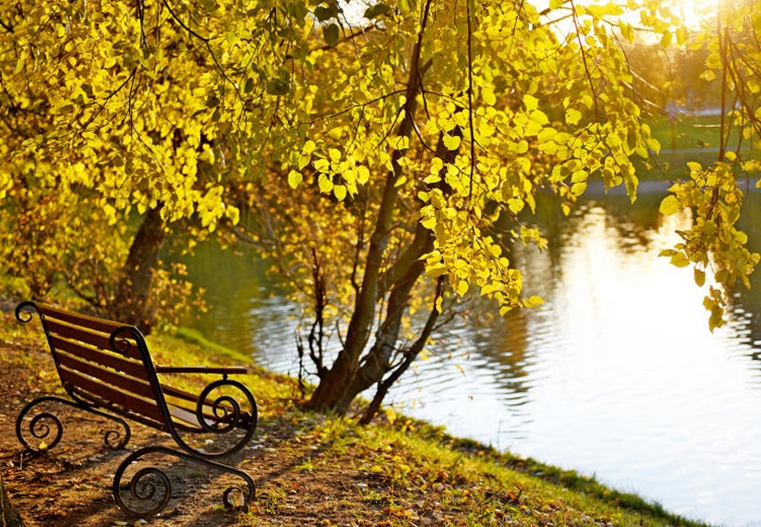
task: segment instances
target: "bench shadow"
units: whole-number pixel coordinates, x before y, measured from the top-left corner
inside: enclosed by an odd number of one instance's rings
[[[4,476],[12,500],[32,525],[37,524],[47,527],[61,527],[75,525],[96,518],[99,524],[108,525],[118,521],[134,522],[136,517],[120,509],[113,497],[112,489],[115,469],[130,455],[147,447],[178,449],[171,438],[139,423],[131,423],[132,439],[126,448],[115,450],[106,446],[104,438],[111,424],[108,420],[81,410],[57,407],[55,411],[63,428],[61,442],[49,451],[36,452],[26,449],[16,440],[17,449],[0,453],[0,463],[5,467]],[[146,468],[160,470],[171,483],[171,493],[164,513],[156,517],[169,519],[189,514],[196,515],[202,503],[205,512],[214,512],[212,524],[223,526],[235,523],[235,516],[213,505],[222,505],[222,490],[226,485],[246,487],[244,481],[230,481],[237,478],[233,475],[223,477],[207,466],[169,456],[159,456],[154,459],[139,459],[134,469]],[[223,463],[238,468],[246,456],[245,450],[219,459]],[[227,439],[219,438],[218,445],[207,438],[193,435],[194,446],[223,446]],[[129,487],[134,470],[131,465],[122,478],[121,488]],[[209,525],[211,517],[192,524]]]

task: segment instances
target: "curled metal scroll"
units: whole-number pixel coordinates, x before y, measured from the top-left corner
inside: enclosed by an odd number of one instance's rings
[[[227,488],[224,492],[222,498],[223,505],[227,509],[237,509],[247,513],[248,510],[248,505],[251,500],[247,500],[243,490],[239,487],[233,486]]]
[[[39,310],[34,302],[30,301],[25,301],[18,304],[15,310],[15,315],[18,321],[24,323],[30,322],[33,318],[33,312],[39,312]]]
[[[43,411],[33,416],[29,422],[27,431],[24,427],[24,418],[39,405],[46,402],[53,402],[62,404],[87,411],[117,423],[121,426],[124,432],[117,430],[109,430],[104,433],[104,441],[107,446],[115,450],[123,448],[128,442],[131,436],[131,431],[129,426],[123,419],[84,405],[80,402],[76,402],[56,396],[43,396],[30,402],[20,411],[16,421],[16,435],[23,446],[32,451],[50,450],[58,444],[62,437],[64,429],[61,419],[50,411]],[[39,442],[34,445],[27,441],[25,431]],[[45,448],[40,448],[43,443]]]
[[[204,431],[215,434],[225,434],[236,429],[246,430],[244,434],[233,445],[218,453],[206,453],[202,454],[209,457],[218,457],[232,454],[238,451],[247,444],[255,432],[258,416],[256,403],[253,395],[245,385],[237,381],[226,379],[220,379],[206,386],[199,396],[196,408],[196,417]],[[224,387],[233,388],[240,392],[247,403],[247,410],[243,410],[237,399],[230,395],[223,394],[213,399],[210,397],[213,392]],[[204,408],[210,409],[214,417],[204,413]]]
[[[129,353],[133,346],[133,341],[142,339],[143,338],[137,329],[131,326],[125,326],[115,330],[109,337],[109,345],[113,351],[126,355]]]
[[[162,469],[155,467],[148,467],[140,469],[131,477],[128,485],[123,487],[121,481],[128,467],[133,464],[152,454],[160,454],[167,455],[213,468],[239,476],[244,480],[248,488],[248,493],[236,486],[228,488],[223,495],[223,503],[228,507],[244,508],[255,498],[255,484],[248,474],[234,467],[187,453],[160,446],[153,446],[139,449],[126,458],[120,465],[115,474],[113,484],[113,492],[115,500],[121,509],[130,514],[143,518],[147,518],[157,515],[166,507],[172,496],[172,485],[169,477]],[[129,490],[129,495],[126,502],[123,496]]]
[[[40,441],[34,446],[25,440],[22,430],[22,419],[25,412],[23,410],[17,422],[17,436],[24,447],[33,451],[43,451],[54,448],[59,442],[63,433],[63,426],[61,420],[54,414],[47,412],[43,412],[36,415],[32,418],[29,424],[29,433],[36,439]],[[50,438],[51,432],[51,428],[48,423],[51,423],[55,431],[52,439]]]
[[[129,426],[122,420],[118,418],[113,418],[116,420],[121,422],[124,426],[126,432],[123,436],[118,430],[109,430],[104,433],[104,444],[113,450],[119,450],[124,448],[130,439],[131,434]]]
[[[121,480],[127,467],[142,456],[152,453],[154,449],[142,449],[135,452],[123,461],[114,476],[113,487],[114,498],[120,508],[129,513],[139,517],[146,518],[152,517],[164,510],[172,495],[172,488],[171,481],[165,472],[155,467],[147,467],[139,470],[131,477],[128,488],[130,496],[129,503],[135,501],[143,506],[131,507],[123,498],[122,493]]]

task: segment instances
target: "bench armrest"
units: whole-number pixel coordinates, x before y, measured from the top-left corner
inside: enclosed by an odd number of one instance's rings
[[[221,374],[225,375],[230,374],[244,374],[248,373],[247,368],[242,366],[218,367],[192,366],[157,366],[155,368],[156,372],[160,374],[182,373],[209,374]]]

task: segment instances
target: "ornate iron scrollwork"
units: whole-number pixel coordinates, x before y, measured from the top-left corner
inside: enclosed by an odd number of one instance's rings
[[[250,476],[243,471],[227,465],[169,448],[156,446],[139,449],[126,458],[119,466],[114,476],[113,487],[114,498],[120,507],[131,514],[143,518],[149,518],[161,512],[168,504],[172,496],[172,486],[170,478],[164,470],[156,467],[148,467],[140,469],[131,477],[128,485],[123,487],[121,481],[128,467],[134,463],[141,461],[146,456],[153,454],[163,454],[199,464],[238,476],[244,480],[248,488],[248,492],[244,492],[240,487],[234,486],[225,490],[222,497],[225,506],[230,507],[244,508],[255,498],[255,485]],[[126,502],[122,493],[129,490]]]
[[[131,431],[129,426],[123,419],[63,398],[55,396],[43,396],[28,403],[20,412],[16,421],[16,435],[23,446],[32,451],[50,450],[58,444],[62,437],[64,429],[61,419],[52,412],[44,411],[33,416],[29,422],[28,429],[24,430],[24,420],[28,413],[32,411],[39,405],[46,402],[53,402],[63,404],[95,414],[117,423],[123,428],[124,434],[118,430],[108,430],[104,432],[104,443],[110,448],[116,450],[125,447],[131,436]],[[29,433],[32,437],[39,441],[34,446],[25,437],[25,432]],[[51,424],[55,435],[51,438]],[[40,443],[45,443],[45,448],[40,448]]]
[[[199,452],[180,439],[177,442],[186,450],[205,457],[222,457],[238,452],[248,443],[256,429],[257,419],[257,406],[253,395],[244,384],[234,380],[220,379],[206,386],[199,395],[196,407],[196,417],[203,430],[210,434],[221,435],[226,434],[238,429],[246,431],[230,446],[226,446],[221,452]],[[213,392],[226,388],[232,388],[239,392],[248,405],[244,410],[237,399],[229,394],[223,393],[216,397],[212,397]]]

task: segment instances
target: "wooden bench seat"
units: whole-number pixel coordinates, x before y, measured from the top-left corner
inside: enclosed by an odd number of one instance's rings
[[[252,500],[255,492],[253,480],[245,472],[216,460],[239,451],[251,440],[257,424],[256,400],[246,386],[227,376],[246,373],[245,367],[165,366],[154,365],[143,335],[136,326],[76,313],[45,304],[27,301],[16,306],[16,318],[22,322],[29,322],[36,311],[43,326],[61,383],[69,397],[43,396],[28,403],[20,412],[16,422],[16,434],[22,444],[30,450],[37,450],[42,441],[46,451],[56,446],[64,433],[61,421],[53,414],[38,411],[42,403],[52,401],[83,409],[111,420],[121,425],[121,431],[110,430],[105,433],[105,443],[114,449],[123,448],[132,436],[127,420],[135,421],[169,434],[180,450],[161,447],[148,447],[137,450],[121,463],[114,477],[113,489],[115,501],[126,511],[142,517],[150,517],[163,510],[171,497],[171,485],[166,475],[157,475],[165,493],[150,492],[148,499],[138,486],[155,487],[156,482],[146,480],[158,473],[156,468],[137,472],[128,486],[131,501],[152,500],[136,508],[123,501],[121,479],[129,465],[151,454],[163,454],[203,464],[241,477],[247,485],[246,499]],[[196,394],[162,383],[159,376],[179,374],[221,375]],[[220,439],[217,451],[205,445],[203,451],[192,447],[184,437],[188,434],[209,434]],[[226,501],[233,488],[223,494]]]

